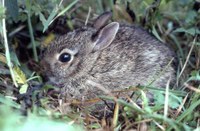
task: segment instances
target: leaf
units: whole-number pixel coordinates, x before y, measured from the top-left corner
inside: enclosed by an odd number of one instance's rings
[[[181,115],[177,117],[176,121],[179,122],[185,118],[186,116],[191,115],[194,111],[195,107],[197,110],[197,108],[200,104],[200,98],[199,100],[195,102],[191,105],[190,106],[187,110],[184,111]]]
[[[75,126],[70,124],[66,124],[62,122],[58,122],[46,119],[47,118],[38,117],[34,116],[30,116],[32,117],[29,117],[27,121],[23,124],[21,123],[19,127],[17,128],[18,130],[16,131],[28,131],[26,130],[33,131],[42,130],[46,131],[44,130],[53,131],[57,130],[60,131],[82,131],[83,129],[82,130],[80,126]],[[14,127],[11,128],[11,129],[13,128],[14,131]]]
[[[56,15],[58,11],[58,7],[55,7],[51,13],[47,20],[45,19],[43,14],[39,13],[40,15],[40,19],[42,22],[44,27],[43,32],[45,32],[53,19]]]
[[[156,30],[155,26],[153,26],[153,28],[152,32],[154,36],[162,42],[164,42],[160,36],[159,35],[157,31]]]
[[[200,79],[200,70],[196,71],[197,70],[193,70],[190,74],[191,76],[188,80],[188,81],[192,80],[199,81]]]
[[[26,93],[28,88],[28,84],[26,83],[27,84],[23,84],[20,89],[19,91],[21,95],[22,94]]]
[[[46,26],[44,25],[48,22],[47,21],[44,16],[41,12],[39,12],[39,16],[41,23],[42,21],[43,26]]]
[[[185,20],[187,24],[188,22],[188,24],[194,21],[197,16],[197,13],[195,11],[190,10],[189,12],[188,10]]]
[[[73,124],[73,122],[69,121],[69,123],[67,123],[57,120],[57,121],[47,117],[48,116],[38,116],[30,111],[26,117],[22,115],[20,115],[20,113],[15,110],[11,109],[10,107],[2,105],[0,109],[0,117],[4,119],[0,119],[0,130],[3,131],[42,131],[56,131],[54,130],[61,131],[83,131],[83,128],[80,126]]]
[[[194,27],[187,29],[180,27],[182,28],[179,28],[173,31],[173,32],[177,33],[175,32],[183,32],[191,35],[194,36],[197,34],[200,34],[200,30]]]
[[[23,72],[19,67],[15,66],[13,69],[14,73],[14,76],[17,82],[17,83],[22,84],[26,84],[26,77],[24,73]]]
[[[164,105],[165,98],[163,94],[155,91],[153,92],[154,96],[155,104],[158,105]]]
[[[69,10],[72,6],[76,4],[79,0],[76,0],[74,1],[70,4],[63,10],[59,13],[58,14],[59,7],[57,6],[54,8],[47,20],[46,20],[44,16],[41,12],[39,13],[40,19],[41,20],[44,27],[43,32],[45,32],[50,24],[57,18],[62,15]]]
[[[172,93],[170,93],[169,98],[169,103],[168,101],[169,107],[170,107],[174,109],[178,107],[182,101],[182,97],[178,97],[176,96]],[[155,104],[158,105],[164,105],[165,99],[165,98],[164,94],[163,94],[159,92],[155,91],[153,92],[154,96]]]
[[[168,102],[170,108],[171,107],[173,109],[175,109],[180,106],[181,102],[182,102],[182,98],[180,97],[178,97],[174,95],[170,94],[169,99],[169,104]]]
[[[62,15],[66,12],[71,8],[72,8],[72,6],[76,4],[79,0],[76,0],[74,1],[70,4],[63,10],[56,16],[58,17]]]

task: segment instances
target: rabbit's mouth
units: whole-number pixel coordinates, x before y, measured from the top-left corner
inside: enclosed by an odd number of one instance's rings
[[[53,76],[49,76],[51,77],[46,77],[49,79],[45,82],[51,84],[58,87],[64,87],[64,84],[62,79],[57,78]]]

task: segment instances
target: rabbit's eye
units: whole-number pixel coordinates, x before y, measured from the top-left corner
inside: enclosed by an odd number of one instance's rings
[[[59,57],[59,61],[64,62],[69,62],[71,59],[71,55],[68,53],[62,53]]]

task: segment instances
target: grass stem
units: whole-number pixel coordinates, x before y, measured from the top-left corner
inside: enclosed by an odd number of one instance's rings
[[[33,33],[33,29],[31,21],[31,17],[30,12],[31,14],[30,9],[27,13],[28,17],[28,26],[29,32],[31,39],[32,46],[34,58],[35,61],[38,62],[38,57],[36,47],[36,45]]]
[[[6,30],[6,21],[4,17],[2,20],[2,32],[4,44],[5,49],[5,53],[7,64],[9,68],[11,76],[12,79],[15,86],[18,87],[18,85],[15,78],[14,73],[12,66],[10,54],[8,42]],[[1,3],[3,6],[4,7],[5,7],[5,3],[4,0],[2,0]]]

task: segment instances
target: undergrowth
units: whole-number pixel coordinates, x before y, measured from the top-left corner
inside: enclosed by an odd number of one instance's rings
[[[175,1],[171,0],[105,0],[71,0],[65,1],[61,0],[28,0],[24,1],[0,0],[0,36],[1,40],[0,51],[0,115],[2,119],[0,121],[0,129],[8,131],[11,130],[39,130],[43,129],[54,130],[127,130],[133,129],[138,130],[200,130],[200,27],[200,0],[179,0]],[[94,18],[106,11],[113,11],[113,21],[125,22],[138,25],[146,29],[158,39],[163,42],[168,43],[171,48],[176,52],[178,61],[177,66],[177,83],[175,88],[158,89],[153,87],[130,87],[128,91],[133,91],[135,95],[143,101],[138,105],[128,95],[126,100],[114,98],[111,96],[100,96],[100,100],[110,100],[116,102],[114,110],[105,109],[104,113],[109,110],[112,115],[100,118],[97,114],[90,113],[89,106],[81,106],[79,102],[67,103],[59,98],[55,92],[49,93],[54,87],[45,83],[41,76],[41,68],[38,63],[42,55],[42,50],[57,36],[62,35],[78,27],[91,23]],[[151,104],[144,93],[149,90],[153,91],[155,101]],[[75,105],[71,109],[70,105]]]

